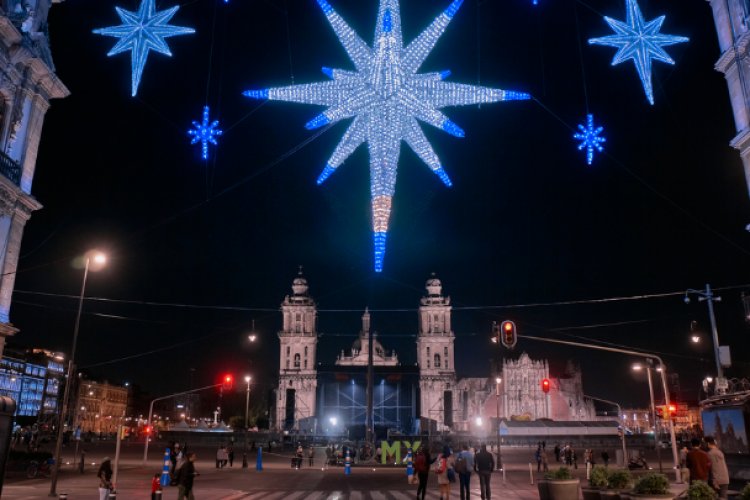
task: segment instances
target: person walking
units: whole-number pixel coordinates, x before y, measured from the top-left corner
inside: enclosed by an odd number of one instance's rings
[[[107,500],[110,492],[113,488],[111,480],[113,472],[110,459],[109,457],[105,457],[100,465],[96,476],[99,478],[99,500]]]
[[[472,472],[474,469],[474,454],[470,452],[467,444],[464,444],[461,451],[456,458],[455,469],[459,476],[460,496],[461,500],[467,500],[470,496],[470,481]]]
[[[455,464],[455,458],[452,453],[450,447],[445,445],[442,452],[438,457],[436,463],[436,470],[441,500],[449,500],[451,491],[451,482],[455,482],[455,477],[451,480],[450,475],[456,476],[454,468]]]
[[[230,468],[231,467],[233,467],[233,463],[235,455],[234,448],[230,445],[227,450],[227,456]]]
[[[314,457],[315,453],[313,445],[311,444],[308,450],[308,454],[309,464],[310,467],[313,467],[314,463]]]
[[[608,453],[606,450],[601,452],[601,457],[604,463],[605,467],[608,467],[609,462],[609,458],[610,458]]]
[[[433,462],[428,449],[423,444],[418,451],[415,457],[414,464],[414,469],[417,476],[419,485],[417,491],[417,500],[424,500],[426,494],[426,490],[430,466]]]
[[[554,453],[556,462],[560,462],[561,449],[559,445],[560,444],[556,444],[554,448]]]
[[[548,472],[549,470],[547,453],[545,448],[543,447],[540,454],[542,463],[542,468],[544,472]]]
[[[195,500],[193,493],[194,476],[200,475],[196,472],[194,463],[196,459],[196,455],[193,451],[186,454],[186,461],[178,470],[177,476],[178,486],[178,495],[177,500]]]
[[[691,441],[691,447],[686,456],[686,464],[690,474],[690,484],[698,480],[708,482],[709,478],[709,473],[711,465],[711,460],[706,452],[700,448],[700,440],[694,437]]]
[[[724,453],[717,447],[715,439],[711,436],[706,436],[705,441],[709,447],[708,455],[711,461],[711,474],[712,480],[711,485],[717,490],[720,499],[727,499],[728,488],[729,484],[729,475]]]
[[[534,456],[537,463],[537,472],[541,472],[542,460],[542,448],[541,444],[539,444]]]
[[[495,467],[494,458],[492,454],[486,451],[486,444],[482,444],[479,451],[475,456],[474,469],[478,474],[480,485],[481,500],[489,500],[491,497],[491,489],[490,485],[491,475]]]

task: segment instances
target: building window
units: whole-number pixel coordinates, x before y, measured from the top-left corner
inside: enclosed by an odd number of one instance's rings
[[[304,351],[304,356],[307,357],[308,355],[308,348],[309,347],[305,346]]]
[[[288,358],[286,361],[286,369],[288,370],[290,367],[290,361]]]
[[[308,362],[306,358],[304,361],[304,367],[306,370],[308,366]]]
[[[434,359],[434,367],[436,368],[440,368],[441,366],[441,358],[439,354],[435,354]]]
[[[300,367],[300,357],[299,353],[296,353],[294,356],[294,367],[295,369],[299,369]]]

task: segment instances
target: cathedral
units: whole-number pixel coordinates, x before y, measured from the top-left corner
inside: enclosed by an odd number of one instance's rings
[[[580,421],[595,420],[593,403],[584,397],[581,372],[571,362],[563,375],[551,376],[547,360],[534,360],[524,352],[517,358],[504,359],[498,373],[484,378],[457,379],[454,352],[455,335],[451,323],[451,298],[443,294],[441,281],[433,276],[425,283],[425,295],[419,300],[416,366],[401,365],[397,352],[384,347],[370,327],[370,312],[365,309],[359,334],[349,350],[342,349],[335,360],[317,360],[316,353],[318,340],[317,325],[317,306],[309,292],[308,282],[301,272],[292,282],[292,294],[285,297],[281,305],[282,329],[278,334],[280,342],[279,384],[276,392],[274,426],[280,430],[339,433],[345,429],[364,428],[366,417],[367,366],[371,357],[373,368],[373,422],[376,430],[393,430],[407,434],[427,431],[472,432],[476,423],[495,419]],[[549,380],[549,390],[544,392],[541,382]]]

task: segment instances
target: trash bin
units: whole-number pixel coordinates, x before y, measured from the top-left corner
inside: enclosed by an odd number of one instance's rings
[[[2,497],[2,490],[7,458],[9,451],[13,428],[13,418],[16,408],[16,404],[14,400],[4,396],[0,396],[0,497]]]

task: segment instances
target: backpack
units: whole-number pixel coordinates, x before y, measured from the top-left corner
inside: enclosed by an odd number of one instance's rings
[[[419,473],[427,472],[428,468],[427,467],[427,463],[425,455],[422,452],[416,455],[414,463],[414,470]]]
[[[447,467],[447,459],[445,458],[441,455],[435,463],[434,469],[437,474],[441,474],[445,472]]]
[[[466,474],[467,472],[467,465],[465,457],[461,454],[459,454],[456,460],[455,465],[455,471],[460,474]]]

